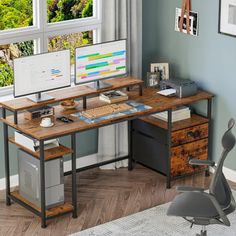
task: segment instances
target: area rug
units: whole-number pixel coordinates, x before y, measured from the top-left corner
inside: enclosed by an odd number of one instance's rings
[[[167,210],[170,204],[171,203],[167,203],[138,213],[107,223],[73,234],[73,236],[133,236],[133,235],[138,236],[194,236],[201,231],[201,226],[193,226],[193,228],[190,228],[190,224],[183,219],[178,217],[170,217],[166,215]],[[231,223],[231,227],[227,227],[220,225],[215,225],[207,226],[208,236],[236,236],[236,211],[228,216]],[[236,200],[236,192],[233,192],[234,196]]]

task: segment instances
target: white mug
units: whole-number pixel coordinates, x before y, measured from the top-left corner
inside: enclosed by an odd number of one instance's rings
[[[41,125],[46,127],[51,125],[52,123],[52,122],[51,118],[47,117],[45,119],[44,117],[41,121]]]

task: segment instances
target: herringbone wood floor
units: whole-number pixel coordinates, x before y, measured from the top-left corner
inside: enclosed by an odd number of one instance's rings
[[[27,235],[27,236],[38,235],[46,236],[51,235],[66,235],[86,229],[110,221],[171,201],[176,194],[175,185],[184,185],[199,186],[208,188],[210,178],[207,178],[202,174],[174,181],[173,186],[171,190],[166,190],[165,177],[144,167],[137,165],[133,171],[129,172],[126,168],[113,171],[107,171],[96,169],[88,171],[78,174],[78,218],[74,219],[69,215],[62,216],[49,221],[47,229],[41,229],[40,219],[27,210],[15,203],[8,207],[5,204],[5,193],[0,191],[0,236]],[[66,191],[66,199],[71,200],[71,177],[66,177],[65,185]]]

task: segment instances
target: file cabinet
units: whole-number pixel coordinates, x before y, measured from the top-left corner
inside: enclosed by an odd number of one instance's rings
[[[204,160],[208,159],[208,130],[209,123],[207,118],[197,115],[193,115],[190,119],[183,120],[178,122],[172,123],[171,144],[170,151],[168,144],[168,136],[167,123],[151,116],[134,120],[132,123],[132,151],[134,160],[140,163],[165,175],[169,171],[172,179],[183,176],[193,174],[206,169],[206,166],[193,166],[189,165],[189,159],[199,159]],[[169,150],[170,152],[170,166],[167,160],[169,157]]]

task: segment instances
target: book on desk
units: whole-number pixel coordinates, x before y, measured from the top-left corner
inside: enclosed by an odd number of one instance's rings
[[[114,91],[105,92],[100,94],[99,98],[102,102],[103,101],[110,103],[115,103],[128,100],[128,95],[119,90],[112,90]]]
[[[180,106],[182,107],[179,107],[172,111],[172,123],[175,122],[180,121],[182,120],[191,118],[191,112],[190,108],[185,106]],[[154,117],[167,122],[168,120],[168,112],[166,111],[162,112],[160,112],[152,115],[152,117]]]

